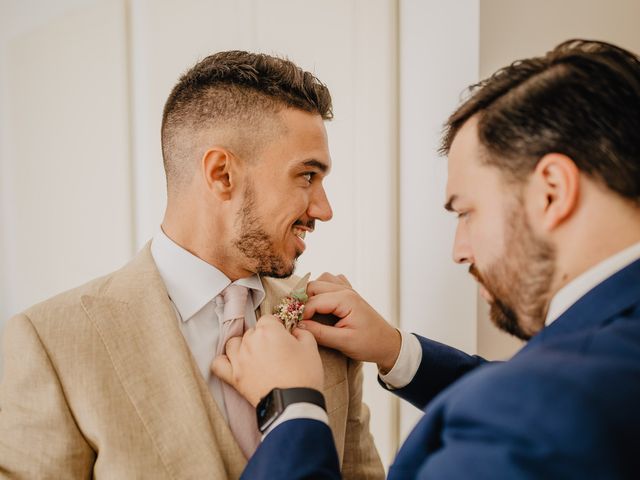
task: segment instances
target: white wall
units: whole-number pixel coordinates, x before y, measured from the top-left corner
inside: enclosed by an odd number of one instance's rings
[[[3,319],[33,303],[113,269],[131,255],[128,140],[128,129],[126,113],[123,10],[121,2],[102,2],[86,0],[59,2],[3,2],[0,58],[2,103],[2,144],[1,157],[2,187],[1,208],[2,266],[0,270],[3,286],[0,312]]]
[[[456,218],[444,211],[447,161],[437,155],[442,124],[458,104],[461,92],[478,78],[478,52],[479,0],[435,1],[406,0],[401,2],[400,52],[400,157],[401,161],[400,188],[401,217],[400,230],[400,308],[402,328],[457,347],[469,352],[475,352],[476,334],[476,289],[465,267],[454,265],[451,255]],[[421,415],[420,411],[403,401],[401,405],[401,438],[405,437]]]

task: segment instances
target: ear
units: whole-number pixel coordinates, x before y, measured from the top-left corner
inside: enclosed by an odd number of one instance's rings
[[[552,153],[544,156],[538,163],[532,177],[530,192],[535,210],[535,215],[539,218],[542,228],[551,232],[569,218],[575,211],[578,204],[580,189],[580,172],[572,159],[562,154]]]
[[[201,163],[201,170],[207,189],[222,200],[228,200],[235,186],[235,157],[225,148],[216,146],[207,150],[203,156]]]

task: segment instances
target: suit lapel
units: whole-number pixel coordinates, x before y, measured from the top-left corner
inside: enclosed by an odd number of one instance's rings
[[[526,351],[539,343],[548,341],[558,336],[596,326],[605,322],[626,309],[636,305],[640,302],[640,260],[637,260],[608,278],[588,292],[549,326],[545,328],[528,343],[519,353]]]
[[[222,456],[223,448],[230,449],[230,456],[234,458],[233,444],[220,445],[218,434],[225,437],[219,426],[224,423],[214,402],[209,395],[177,324],[176,316],[147,246],[128,266],[115,274],[103,295],[82,297],[82,304],[106,346],[119,379],[137,413],[154,442],[158,454],[172,477],[211,478],[237,477],[240,473],[227,471],[231,462]]]
[[[306,281],[301,283],[298,277],[293,276],[285,279],[278,279],[265,277],[261,277],[261,281],[265,292],[265,296],[257,311],[256,317],[259,318],[264,315],[273,314],[273,309],[284,297],[289,295],[293,289],[297,288],[306,287]]]

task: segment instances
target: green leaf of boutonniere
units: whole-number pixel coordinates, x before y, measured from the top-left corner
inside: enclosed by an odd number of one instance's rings
[[[306,303],[307,299],[308,301],[308,296],[306,292],[306,288],[301,288],[294,290],[291,292],[291,296],[302,303]]]

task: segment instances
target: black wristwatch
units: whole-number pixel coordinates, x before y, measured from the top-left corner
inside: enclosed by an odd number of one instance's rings
[[[324,397],[322,393],[314,389],[308,388],[288,388],[282,389],[278,388],[274,388],[271,392],[261,399],[256,408],[258,427],[260,432],[264,433],[282,413],[288,405],[295,403],[311,403],[319,406],[326,411],[326,406]]]

